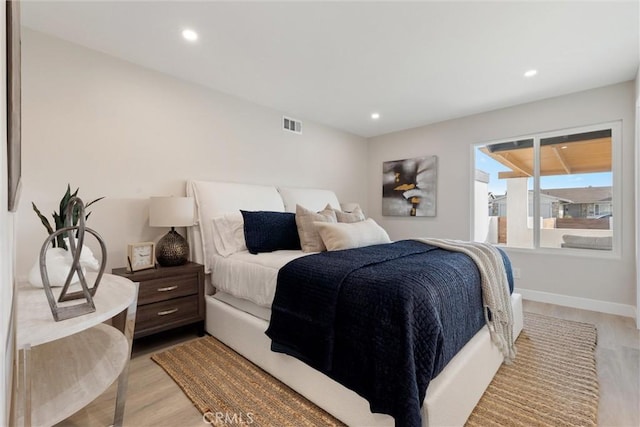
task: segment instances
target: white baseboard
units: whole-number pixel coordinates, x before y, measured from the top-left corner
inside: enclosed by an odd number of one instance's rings
[[[611,314],[627,317],[636,318],[636,307],[630,305],[577,297],[525,289],[515,288],[514,292],[520,293],[524,299],[538,302],[549,303],[569,307]]]

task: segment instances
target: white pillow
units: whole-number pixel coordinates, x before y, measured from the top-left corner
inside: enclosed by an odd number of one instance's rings
[[[244,232],[244,222],[241,212],[219,215],[212,219],[212,232],[213,242],[218,253],[224,257],[227,257],[232,254],[240,251],[247,250]]]
[[[386,231],[376,223],[373,219],[370,218],[363,221],[352,223],[332,223],[314,222],[319,233],[328,251],[333,251],[361,247],[385,243],[390,243],[391,241]]]

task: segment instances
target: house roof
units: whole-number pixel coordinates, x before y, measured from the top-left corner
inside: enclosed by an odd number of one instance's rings
[[[612,168],[612,156],[611,129],[547,138],[540,139],[540,176],[546,176],[601,172],[610,172]],[[510,171],[502,172],[498,174],[499,179],[530,177],[534,175],[534,161],[533,138],[486,145],[479,150],[510,169]]]
[[[612,187],[597,187],[575,188],[551,189],[545,190],[541,190],[542,194],[550,195],[576,203],[610,202],[612,199]]]
[[[568,202],[573,202],[570,200],[566,199],[552,195],[546,194],[541,194],[542,199],[547,199],[552,201],[553,202],[557,201]],[[499,202],[503,200],[506,200],[507,195],[503,195],[497,196],[490,195],[490,199],[493,196],[493,200],[489,200],[495,202]],[[533,192],[534,191],[530,190],[529,191],[529,196],[531,199]]]
[[[577,203],[584,203],[611,202],[612,198],[612,187],[584,187],[582,188],[571,188],[549,189],[541,190],[541,196],[548,199],[551,198],[559,201],[579,204]],[[497,195],[490,194],[494,202],[506,199],[506,195]],[[533,194],[533,190],[529,190],[529,196]]]

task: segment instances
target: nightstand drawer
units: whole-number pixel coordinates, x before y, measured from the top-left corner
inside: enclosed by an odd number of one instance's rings
[[[138,307],[136,322],[135,332],[158,326],[163,326],[184,320],[194,319],[199,317],[198,307],[199,297],[193,296],[178,298],[166,301],[159,302]]]
[[[150,280],[140,282],[138,301],[138,305],[143,305],[180,297],[197,294],[199,289],[198,274],[186,274],[177,276]]]
[[[204,265],[189,262],[181,266],[163,267],[159,266],[154,269],[143,270],[131,273],[125,268],[116,268],[112,272],[139,284],[136,321],[134,339],[183,326],[197,323],[199,331],[203,333],[205,315],[204,292]],[[125,320],[121,316],[118,320],[120,325]]]

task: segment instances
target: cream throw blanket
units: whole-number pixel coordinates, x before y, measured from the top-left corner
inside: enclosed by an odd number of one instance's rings
[[[480,271],[485,320],[488,326],[492,340],[504,356],[504,362],[508,364],[514,360],[516,353],[513,334],[513,316],[511,300],[506,272],[502,256],[497,248],[489,244],[446,239],[424,238],[416,240],[444,249],[463,253],[471,257]],[[489,309],[491,313],[491,321],[488,315]]]

